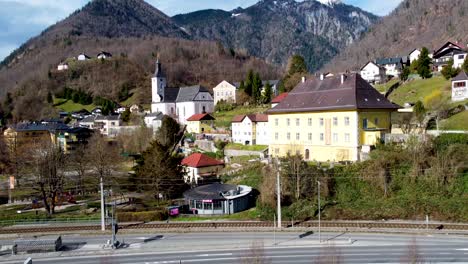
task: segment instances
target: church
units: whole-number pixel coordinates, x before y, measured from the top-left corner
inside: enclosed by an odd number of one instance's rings
[[[159,112],[165,115],[171,116],[181,124],[186,124],[188,118],[195,114],[208,113],[212,113],[214,109],[214,101],[212,96],[207,89],[199,85],[192,86],[188,87],[172,88],[167,87],[167,81],[163,73],[161,63],[157,59],[155,72],[152,78],[152,98],[151,113],[157,113]]]

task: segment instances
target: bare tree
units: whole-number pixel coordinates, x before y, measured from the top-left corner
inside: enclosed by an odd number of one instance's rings
[[[111,176],[114,170],[118,168],[120,159],[121,160],[118,148],[99,134],[94,134],[91,138],[87,146],[88,148],[87,157],[88,163],[92,171],[100,178],[108,180]]]
[[[246,264],[267,264],[272,263],[270,259],[266,257],[263,241],[254,241],[245,255],[241,257],[241,263]]]
[[[69,164],[71,169],[77,174],[77,178],[75,181],[76,190],[79,194],[84,192],[84,181],[87,175],[86,171],[89,169],[90,159],[90,155],[87,155],[87,147],[89,146],[81,144],[77,148],[70,156],[69,160],[70,162]]]

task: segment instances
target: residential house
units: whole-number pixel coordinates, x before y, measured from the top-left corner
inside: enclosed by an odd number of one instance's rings
[[[365,65],[361,68],[360,72],[363,79],[370,83],[384,83],[386,80],[386,68],[378,65],[371,61]]]
[[[214,122],[215,118],[209,114],[205,113],[206,114],[196,114],[187,119],[187,128],[186,128],[188,133],[193,133],[197,134],[208,133],[212,131],[214,127]]]
[[[136,104],[133,104],[130,108],[130,112],[133,113],[138,113],[142,112],[143,108],[140,106]]]
[[[398,57],[394,58],[385,58],[376,60],[376,64],[380,66],[385,67],[386,71],[386,73],[385,71],[386,76],[396,77],[400,75],[404,65],[401,57]]]
[[[91,114],[96,116],[101,115],[102,115],[102,109],[101,107],[97,107],[91,110]]]
[[[250,115],[239,115],[234,117],[232,121],[232,141],[235,143],[239,143],[245,145],[269,145],[269,136],[268,115],[262,114],[252,114]]]
[[[104,136],[114,137],[118,135],[122,123],[120,119],[120,116],[114,115],[110,115],[112,116],[97,116],[95,120],[94,128],[100,130],[101,134],[106,135]]]
[[[92,115],[90,115],[83,118],[79,121],[79,125],[77,126],[90,129],[95,129],[95,121],[97,117],[98,116]]]
[[[236,103],[236,92],[239,87],[239,83],[231,83],[227,81],[223,80],[223,81],[213,88],[214,99],[214,103],[215,105],[220,101],[222,100],[226,102],[232,103]]]
[[[7,143],[10,147],[16,147],[20,145],[26,146],[30,145],[32,146],[41,142],[51,142],[55,144],[57,140],[56,136],[62,131],[66,131],[70,128],[62,122],[28,122],[26,123],[21,123],[11,126],[4,131],[4,136]]]
[[[283,157],[289,154],[301,154],[306,161],[359,161],[362,153],[369,152],[372,146],[384,138],[385,133],[389,133],[391,128],[391,113],[397,111],[399,106],[391,102],[375,89],[358,74],[344,75],[322,79],[312,79],[300,83],[275,107],[267,111],[269,120],[270,142],[269,147],[270,155],[274,157]]]
[[[102,60],[108,59],[112,57],[112,54],[108,52],[103,51],[101,52],[97,55],[98,60],[99,59],[104,59]]]
[[[210,183],[218,180],[219,173],[221,172],[224,167],[224,162],[215,159],[208,156],[204,154],[198,153],[194,153],[187,157],[182,160],[181,164],[185,167],[184,182],[195,185],[202,184]]]
[[[458,55],[466,56],[466,52],[463,47],[459,45],[456,43],[448,41],[441,47],[433,53],[433,64],[436,70],[440,71],[442,70],[444,66],[448,65],[449,61],[455,58],[457,58],[457,64],[459,64],[458,59]]]
[[[419,49],[416,49],[412,50],[409,54],[409,59],[410,63],[412,63],[417,60],[418,60],[421,53],[421,50]]]
[[[283,93],[279,95],[272,99],[271,104],[273,105],[270,107],[274,108],[277,105],[283,100],[287,97],[288,93],[286,92],[284,93]]]
[[[65,154],[69,154],[74,152],[80,145],[87,144],[88,140],[92,136],[93,130],[87,128],[81,127],[74,127],[76,128],[71,128],[67,130],[61,131],[57,136],[57,140],[60,147],[64,152]]]
[[[461,53],[454,54],[454,58],[453,56],[454,63],[453,66],[455,68],[461,68],[464,62],[468,55],[468,53],[466,52],[459,52]]]
[[[151,113],[159,112],[172,117],[182,124],[185,124],[187,119],[195,114],[208,113],[212,113],[214,109],[214,101],[212,95],[203,87],[199,85],[179,88],[172,88],[166,87],[166,79],[163,73],[161,64],[158,59],[156,63],[156,70],[152,78],[152,100]]]
[[[84,119],[86,117],[91,115],[91,113],[85,109],[80,109],[82,110],[76,111],[71,113],[71,117],[75,119],[80,120]]]
[[[144,121],[146,125],[148,128],[152,128],[155,133],[162,125],[162,120],[164,116],[161,112],[156,112],[158,113],[152,113],[146,114],[145,118],[144,116]]]
[[[126,111],[126,107],[120,106],[116,109],[115,113],[116,111],[117,114],[121,114]]]
[[[69,67],[68,63],[64,62],[60,63],[57,67],[57,70],[60,71],[64,71],[69,69]]]
[[[461,101],[467,99],[468,99],[468,75],[465,71],[461,71],[457,76],[452,79],[452,101]]]
[[[78,61],[86,61],[92,58],[90,57],[84,53],[81,54],[77,57]]]

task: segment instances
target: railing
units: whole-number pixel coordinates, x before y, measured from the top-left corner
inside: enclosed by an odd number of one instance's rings
[[[62,224],[66,225],[69,224],[87,224],[85,225],[94,224],[99,224],[100,222],[100,218],[61,218],[59,219],[30,219],[10,220],[0,221],[0,226],[4,226],[25,225],[46,225],[51,224],[55,225]]]

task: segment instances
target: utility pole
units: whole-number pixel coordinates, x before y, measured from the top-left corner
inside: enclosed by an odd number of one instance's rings
[[[105,231],[105,210],[104,195],[104,191],[103,178],[101,175],[100,179],[100,183],[101,201],[101,231]]]
[[[280,176],[280,166],[278,158],[276,158],[277,166],[277,216],[278,228],[280,229],[282,228],[281,219],[281,195]]]
[[[319,239],[319,243],[321,243],[321,215],[320,198],[320,181],[317,181],[318,185],[318,229]]]

